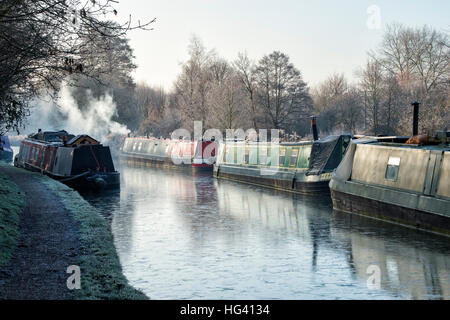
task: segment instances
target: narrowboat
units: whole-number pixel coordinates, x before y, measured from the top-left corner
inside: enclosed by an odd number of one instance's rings
[[[3,161],[7,162],[11,162],[13,158],[13,151],[10,145],[10,143],[8,137],[9,136],[0,136],[0,160]]]
[[[389,142],[382,138],[363,138],[352,141],[344,158],[334,174],[330,182],[331,193],[334,209],[346,212],[364,215],[417,228],[450,235],[450,148],[449,144],[450,132],[443,131],[436,134],[434,138],[426,138],[422,139],[418,136],[414,136],[407,141],[403,139],[395,139]]]
[[[129,163],[168,168],[185,168],[197,171],[212,171],[216,156],[215,157],[217,145],[215,141],[195,141],[187,140],[165,139],[138,137],[129,137],[125,139],[122,149],[121,158]]]
[[[14,166],[29,170],[40,172],[53,178],[77,190],[89,190],[100,191],[104,189],[110,189],[120,187],[120,174],[115,170],[110,151],[109,146],[104,146],[98,141],[87,135],[73,135],[66,132],[65,130],[53,132],[42,132],[40,129],[37,134],[30,135],[25,139],[21,141],[19,153],[14,157]]]
[[[214,177],[228,179],[302,194],[329,193],[328,185],[334,169],[338,166],[351,139],[349,135],[338,135],[312,141],[277,143],[269,142],[235,141],[226,141],[219,143],[217,158],[214,168]]]

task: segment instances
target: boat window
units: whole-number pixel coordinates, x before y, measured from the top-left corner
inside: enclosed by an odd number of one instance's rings
[[[262,147],[260,148],[259,149],[259,164],[266,165],[267,163],[267,149],[266,147]]]
[[[297,149],[292,149],[291,153],[290,162],[290,166],[296,166],[298,154],[299,150]]]
[[[226,162],[229,163],[234,163],[234,150],[233,146],[226,146]]]
[[[244,152],[244,164],[248,164],[249,162],[249,151],[248,147],[247,147]]]
[[[396,181],[398,177],[399,166],[400,162],[400,158],[396,157],[389,157],[385,177],[387,180]]]
[[[286,149],[280,149],[279,161],[279,165],[282,166],[284,165],[286,156]]]
[[[180,143],[178,149],[178,155],[179,157],[183,157],[183,154],[185,145],[184,143]]]

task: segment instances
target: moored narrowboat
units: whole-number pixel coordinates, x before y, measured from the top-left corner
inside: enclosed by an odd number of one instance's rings
[[[216,156],[216,151],[217,145],[215,141],[195,141],[187,140],[165,139],[137,137],[129,137],[125,139],[122,149],[121,158],[129,163],[168,168],[184,168],[203,171],[212,171]]]
[[[331,136],[315,141],[289,142],[281,143],[242,141],[226,141],[219,143],[217,159],[214,168],[214,177],[221,178],[298,193],[308,194],[329,192],[328,184],[334,170],[339,164],[351,138],[348,134],[338,136]]]
[[[8,137],[9,136],[0,136],[0,161],[11,162],[13,158],[13,151],[10,145],[10,143]]]
[[[337,210],[364,215],[422,229],[433,231],[450,235],[450,148],[449,144],[450,132],[439,132],[435,138],[422,138],[416,135],[407,141],[386,142],[386,140],[377,138],[361,139],[352,142],[344,158],[331,179],[330,184],[333,206]]]
[[[63,130],[55,132],[43,132],[39,130],[38,134],[33,134],[21,141],[19,154],[14,157],[14,165],[28,170],[40,172],[64,183],[69,186],[79,190],[90,190],[99,191],[105,189],[116,188],[120,186],[120,174],[115,170],[110,151],[109,146],[104,146],[98,141],[87,135],[72,135]]]

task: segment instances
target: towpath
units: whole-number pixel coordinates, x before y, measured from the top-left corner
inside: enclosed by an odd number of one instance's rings
[[[15,250],[12,258],[7,265],[0,268],[0,299],[73,299],[73,292],[68,289],[66,284],[67,278],[71,275],[66,272],[68,266],[77,264],[80,255],[79,242],[77,232],[78,226],[55,194],[37,179],[25,171],[1,166],[0,170],[10,177],[26,195],[26,205],[20,217],[20,234],[18,240],[18,246]]]

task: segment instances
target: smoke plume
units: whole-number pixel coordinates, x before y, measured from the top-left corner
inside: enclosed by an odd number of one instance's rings
[[[89,103],[80,110],[72,94],[71,88],[67,86],[62,86],[57,98],[56,104],[51,98],[36,99],[32,105],[31,113],[25,128],[25,133],[37,132],[39,127],[44,131],[50,131],[65,130],[70,133],[75,135],[80,134],[87,134],[100,141],[105,143],[112,137],[119,135],[126,135],[131,131],[127,127],[111,119],[117,114],[116,106],[111,95],[107,93],[99,98],[94,98],[89,90],[87,93]]]

